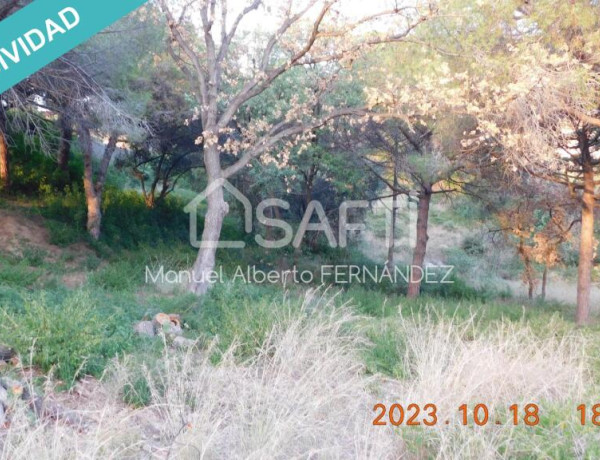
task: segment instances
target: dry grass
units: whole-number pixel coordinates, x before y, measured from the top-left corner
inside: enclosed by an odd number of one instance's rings
[[[526,323],[497,322],[482,331],[474,317],[464,320],[442,318],[432,311],[415,318],[399,318],[396,324],[407,380],[388,382],[382,397],[388,403],[396,402],[405,405],[435,403],[438,409],[439,424],[434,427],[423,428],[420,433],[425,439],[430,457],[444,459],[465,458],[482,459],[523,457],[528,458],[553,458],[543,452],[555,436],[542,425],[536,429],[540,437],[532,436],[534,429],[522,425],[515,427],[505,422],[509,420],[508,406],[516,403],[521,407],[530,403],[538,403],[541,413],[553,407],[571,404],[573,413],[577,401],[583,398],[588,379],[585,340],[578,331],[565,332],[564,324],[557,318],[547,324],[542,337]],[[472,409],[478,403],[484,403],[489,409],[491,423],[480,428],[471,421],[463,427],[458,407],[465,403]],[[561,420],[577,420],[575,415],[567,414]],[[496,420],[502,421],[502,425],[495,425]]]
[[[394,458],[552,458],[547,443],[562,442],[551,428],[540,426],[535,432],[523,426],[462,427],[456,418],[459,404],[486,403],[492,413],[502,414],[507,405],[535,402],[542,408],[559,406],[584,397],[587,380],[584,338],[575,331],[564,331],[564,325],[549,323],[542,337],[526,324],[499,323],[483,331],[473,318],[466,320],[443,319],[431,313],[415,318],[397,318],[394,323],[407,378],[399,382],[365,375],[359,352],[366,346],[358,331],[357,319],[348,308],[335,309],[325,301],[309,297],[302,308],[281,316],[254,358],[244,363],[235,362],[233,346],[217,365],[211,363],[207,354],[175,352],[167,348],[160,364],[144,369],[151,393],[151,406],[135,410],[109,398],[95,410],[84,414],[94,421],[85,431],[53,421],[37,422],[22,408],[15,408],[12,427],[0,436],[0,459],[190,458],[215,459],[340,458],[371,459]],[[373,427],[373,404],[380,401],[387,403],[437,403],[440,423],[437,427],[404,427],[395,433],[391,427]],[[572,423],[562,433],[574,439],[568,451],[573,457],[591,458],[587,449],[598,437],[578,436]],[[115,370],[105,389],[121,387],[132,376],[128,362],[115,363]]]
[[[243,364],[235,363],[233,348],[228,351],[218,365],[211,364],[207,354],[166,352],[160,367],[146,371],[152,394],[152,407],[138,411],[123,412],[108,404],[92,429],[85,433],[54,423],[29,423],[22,411],[5,438],[0,459],[27,458],[143,458],[153,456],[157,458],[347,458],[368,459],[397,458],[401,453],[401,440],[390,430],[371,426],[373,397],[366,391],[372,380],[365,376],[358,353],[365,343],[350,328],[356,318],[349,310],[332,308],[310,298],[301,309],[281,318],[253,359]],[[113,382],[121,385],[128,376],[127,366],[118,363]]]

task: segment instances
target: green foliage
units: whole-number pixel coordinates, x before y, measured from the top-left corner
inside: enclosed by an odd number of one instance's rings
[[[97,373],[102,370],[102,362],[106,357],[103,352],[103,342],[107,339],[109,322],[106,318],[101,318],[90,297],[82,292],[78,292],[58,301],[49,297],[41,296],[27,299],[20,309],[15,310],[5,306],[0,308],[1,321],[0,330],[3,342],[11,344],[22,356],[24,360],[31,354],[33,364],[39,366],[46,372],[52,370],[57,377],[69,384],[77,377],[87,373]]]
[[[225,351],[235,340],[239,345],[236,349],[237,356],[242,358],[252,357],[257,348],[261,346],[280,314],[288,308],[281,303],[274,300],[280,298],[277,289],[261,286],[230,282],[216,285],[207,295],[203,301],[199,314],[199,324],[203,332],[210,337],[218,337],[218,347],[220,351]]]
[[[480,255],[484,254],[485,250],[483,243],[480,238],[472,236],[468,236],[464,238],[461,246],[463,250],[466,254],[473,255]]]
[[[66,246],[81,240],[85,237],[85,226],[87,210],[86,210],[84,193],[78,185],[74,184],[73,186],[66,187],[63,193],[58,193],[46,194],[43,198],[41,209],[41,214],[47,218],[45,222],[47,228],[49,232],[50,243],[60,246]]]
[[[82,231],[76,227],[62,222],[48,220],[46,222],[46,226],[49,232],[49,243],[62,247],[70,245],[82,239],[84,235]]]
[[[143,267],[133,263],[129,259],[124,259],[112,263],[101,269],[90,274],[89,281],[91,285],[100,288],[118,292],[131,290],[143,281],[144,272]]]
[[[143,376],[139,375],[130,382],[127,382],[122,389],[122,398],[125,403],[137,408],[148,406],[151,403],[152,395],[147,379]]]
[[[122,190],[112,187],[107,187],[104,193],[102,210],[103,214],[101,243],[108,252],[123,249],[132,249],[150,245],[156,246],[162,243],[189,242],[189,216],[182,210],[188,202],[171,195],[154,208],[148,208],[141,194],[133,190]],[[86,238],[85,226],[86,218],[85,196],[82,190],[76,186],[66,188],[64,193],[47,194],[43,198],[41,205],[41,214],[47,218],[46,225],[50,233],[50,243],[65,246]],[[223,238],[236,239],[247,236],[239,230],[238,222],[234,216],[225,220],[223,231]],[[200,216],[198,232],[202,231],[201,218]]]
[[[87,210],[85,204],[85,195],[79,184],[75,184],[67,188],[61,193],[48,194],[43,197],[42,206],[42,215],[50,219],[61,221],[69,224],[75,227],[85,226]]]
[[[404,346],[400,336],[396,333],[384,327],[382,330],[371,330],[367,332],[367,338],[372,342],[372,346],[368,348],[364,355],[367,371],[372,374],[381,373],[396,378],[404,378],[404,372],[401,359],[402,359],[401,352]]]
[[[43,152],[39,138],[35,138],[31,140],[27,139],[23,133],[15,133],[10,135],[12,143],[10,147],[11,161],[11,192],[29,195],[42,195],[62,190],[73,184],[81,183],[83,176],[83,163],[80,155],[75,155],[70,159],[68,170],[64,171],[59,169],[55,160]],[[51,135],[44,141],[51,144],[58,144],[58,138]]]
[[[41,266],[44,262],[46,258],[47,254],[43,249],[35,247],[26,247],[23,251],[23,258],[26,263],[33,267],[37,267]]]
[[[31,286],[41,277],[41,270],[31,267],[27,261],[19,258],[7,256],[0,256],[0,285],[4,285],[14,287],[26,288]]]
[[[114,248],[132,248],[145,243],[156,244],[161,241],[174,240],[184,241],[188,239],[188,216],[182,211],[185,204],[170,198],[153,209],[147,207],[142,196],[134,190],[122,191],[109,187],[104,193],[103,202],[103,241]]]
[[[434,284],[422,283],[421,288],[422,295],[435,296],[441,298],[461,300],[485,300],[491,297],[495,294],[484,289],[476,289],[468,285],[464,280],[453,274],[451,274],[448,278],[446,283],[439,283]]]
[[[356,308],[358,312],[364,315],[368,315],[374,317],[387,317],[397,313],[399,304],[401,297],[397,295],[384,293],[379,290],[369,289],[362,286],[353,285],[343,293],[342,298],[347,300]]]

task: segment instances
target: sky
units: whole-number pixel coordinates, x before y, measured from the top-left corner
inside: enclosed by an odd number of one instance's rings
[[[276,31],[281,23],[281,19],[276,12],[290,3],[285,0],[264,0],[262,6],[248,14],[240,24],[239,28],[240,32],[248,32],[259,31],[268,33]],[[334,8],[349,20],[354,21],[377,13],[391,9],[396,5],[401,7],[415,4],[417,0],[371,0],[367,2],[363,0],[339,0]],[[230,27],[234,19],[247,5],[251,4],[253,0],[228,0],[227,4],[228,10],[228,28]],[[320,0],[311,9],[305,18],[314,19],[324,2]],[[292,0],[293,11],[297,11],[303,8],[310,0]],[[199,25],[201,21],[198,13],[194,13],[192,17],[195,23]],[[376,24],[372,24],[371,28],[387,27],[383,21]],[[173,0],[173,4],[181,3],[183,0]],[[216,14],[220,18],[220,10]],[[174,12],[179,11],[175,6]]]

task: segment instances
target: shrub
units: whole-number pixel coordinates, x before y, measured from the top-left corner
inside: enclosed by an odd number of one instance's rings
[[[468,236],[464,238],[462,244],[462,248],[464,252],[470,255],[481,255],[485,253],[485,249],[483,243],[480,238],[477,238],[473,236]]]
[[[47,220],[45,223],[49,233],[49,243],[52,244],[63,247],[67,246],[79,241],[83,238],[83,233],[78,229],[62,222]]]
[[[72,226],[77,228],[84,229],[85,227],[87,212],[84,193],[81,189],[79,185],[75,184],[64,189],[63,193],[57,193],[47,194],[43,197],[42,206],[42,215],[49,219],[67,223]]]
[[[87,373],[98,373],[102,371],[106,360],[106,343],[114,326],[109,318],[100,316],[89,294],[79,291],[59,300],[61,296],[45,295],[26,299],[20,308],[4,306],[0,309],[0,334],[3,343],[8,343],[20,353],[25,362],[31,352],[32,364],[39,366],[45,372],[52,370],[58,378],[69,384],[76,378]]]
[[[169,196],[166,200],[151,209],[147,207],[141,194],[133,190],[121,190],[108,186],[103,194],[101,240],[94,245],[103,245],[113,250],[124,249],[135,249],[144,245],[156,245],[162,242],[189,242],[189,217],[183,210],[186,203],[178,198]],[[52,243],[64,246],[85,238],[86,234],[85,230],[87,214],[84,192],[76,184],[65,188],[63,193],[49,193],[43,197],[41,214],[48,219],[47,225]],[[229,218],[224,225],[223,239],[240,239],[240,228]],[[200,233],[203,225],[199,225]]]
[[[44,153],[39,138],[27,139],[23,133],[11,133],[12,142],[11,149],[11,191],[31,195],[40,195],[61,191],[72,184],[81,183],[83,176],[83,163],[80,155],[74,155],[70,160],[68,170],[64,171],[59,169],[55,160]],[[44,141],[57,146],[58,138],[50,128],[48,138]]]

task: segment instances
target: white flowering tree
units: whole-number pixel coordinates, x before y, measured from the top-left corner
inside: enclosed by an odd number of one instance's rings
[[[348,66],[364,49],[384,43],[406,41],[418,25],[433,15],[432,8],[417,1],[397,2],[376,1],[365,8],[360,2],[333,0],[251,0],[247,2],[229,2],[225,0],[200,0],[183,2],[158,0],[166,16],[172,39],[171,55],[194,85],[203,128],[204,162],[209,184],[237,173],[260,155],[286,155],[295,144],[310,136],[312,131],[339,117],[364,114],[364,108],[347,105],[328,106],[322,103],[323,97],[333,87],[339,67]],[[280,77],[296,67],[321,66],[324,72],[317,85],[297,89],[291,101],[286,101],[286,110],[279,114],[275,106],[272,116],[253,119],[238,127],[241,135],[228,137],[227,143],[219,143],[219,139],[228,134],[249,101],[259,96]],[[223,221],[228,211],[222,187],[217,187],[208,197],[202,239],[204,243],[219,241]],[[191,287],[193,293],[202,294],[208,290],[207,274],[215,267],[216,248],[209,245],[200,249],[193,270],[195,281]],[[224,167],[221,157],[223,153],[236,155],[236,161]]]

